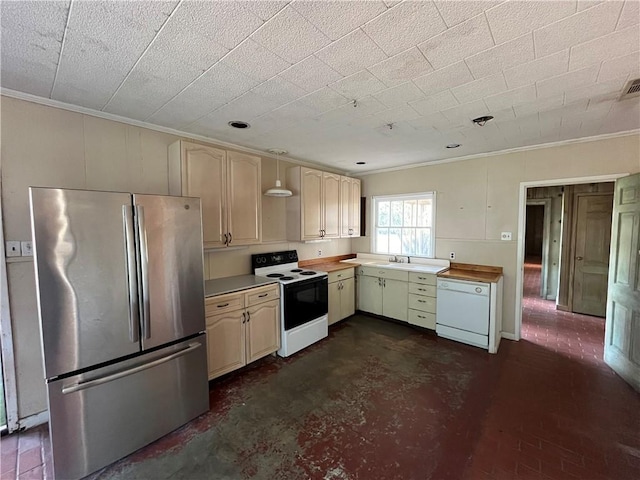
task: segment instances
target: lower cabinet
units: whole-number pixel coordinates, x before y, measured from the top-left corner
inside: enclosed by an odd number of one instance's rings
[[[350,316],[355,313],[355,288],[354,269],[351,268],[329,273],[328,284],[328,324],[330,325]]]
[[[361,266],[358,270],[358,281],[359,309],[365,312],[381,315],[398,320],[408,321],[408,282],[409,276],[408,272],[403,271]]]
[[[208,378],[212,379],[242,367],[251,362],[278,350],[280,346],[280,326],[279,285],[275,284],[208,298],[205,302],[208,360]]]
[[[409,277],[409,295],[408,299],[409,307],[408,316],[409,314],[408,323],[430,329],[435,330],[436,326],[436,280],[437,278],[435,274],[430,274],[410,272]]]

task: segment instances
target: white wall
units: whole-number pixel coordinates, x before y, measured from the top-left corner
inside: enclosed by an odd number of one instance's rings
[[[28,186],[42,186],[168,194],[167,147],[180,137],[2,96],[0,104],[1,124],[1,157],[2,203],[5,240],[27,240],[31,238],[28,193]],[[23,418],[46,410],[46,401],[35,290],[33,261],[20,259],[7,262],[8,285],[16,366],[19,417]],[[205,267],[207,279],[250,273],[250,253],[297,248],[301,259],[317,258],[317,249],[323,249],[323,257],[351,253],[351,240],[347,239],[318,244],[300,244],[286,242],[285,199],[263,197],[263,236],[265,244],[244,249],[205,254]],[[263,189],[273,186],[275,179],[275,160],[265,157],[262,164]],[[288,164],[281,161],[281,178],[285,180],[284,169]]]
[[[528,182],[624,173],[640,172],[640,135],[627,136],[485,157],[456,162],[412,168],[362,176],[363,192],[370,204],[370,197],[376,195],[436,191],[436,258],[448,258],[449,252],[455,251],[456,262],[503,266],[504,276],[503,331],[515,334],[516,269],[519,189],[521,182]],[[354,252],[370,252],[370,237],[363,237],[352,241]],[[500,234],[504,231],[512,232],[512,241],[500,241]],[[367,218],[367,230],[371,228],[371,219]]]

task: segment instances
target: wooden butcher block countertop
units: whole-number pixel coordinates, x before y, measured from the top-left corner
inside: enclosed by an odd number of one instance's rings
[[[317,271],[321,271],[329,273],[335,271],[344,270],[356,267],[358,265],[346,263],[339,263],[343,260],[357,257],[353,254],[346,254],[348,255],[343,255],[318,259],[300,261],[298,266],[311,269]]]
[[[491,266],[470,264],[456,263],[452,262],[450,265],[450,269],[444,272],[438,273],[438,277],[453,279],[472,281],[490,283],[497,283],[504,273],[502,267]]]

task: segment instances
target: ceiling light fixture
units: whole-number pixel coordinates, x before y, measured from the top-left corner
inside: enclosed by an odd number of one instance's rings
[[[246,122],[237,120],[235,121],[230,121],[229,120],[228,125],[234,128],[241,129],[243,129],[250,128],[250,124]]]
[[[447,144],[446,147],[448,149],[453,149],[457,148],[461,146],[462,145],[457,143]]]
[[[279,149],[269,149],[268,152],[276,155],[276,178],[275,187],[269,189],[264,192],[264,196],[279,197],[287,197],[292,196],[292,192],[289,190],[283,188],[279,176],[279,156],[289,153],[285,150]]]
[[[483,126],[495,117],[489,115],[487,116],[483,116],[473,119],[472,122],[477,125],[482,127]]]

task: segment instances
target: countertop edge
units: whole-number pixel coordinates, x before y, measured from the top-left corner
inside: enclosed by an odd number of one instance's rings
[[[450,269],[446,271],[438,273],[438,277],[480,282],[491,283],[497,283],[503,275],[502,273],[493,273],[462,270]]]
[[[205,299],[222,295],[239,292],[245,290],[256,288],[268,285],[277,284],[277,280],[264,277],[261,277],[250,274],[242,275],[218,278],[218,279],[205,280]],[[223,289],[215,290],[214,283],[223,283],[227,284],[231,283],[232,284]],[[236,282],[235,286],[232,282]],[[209,288],[206,287],[208,283]]]

